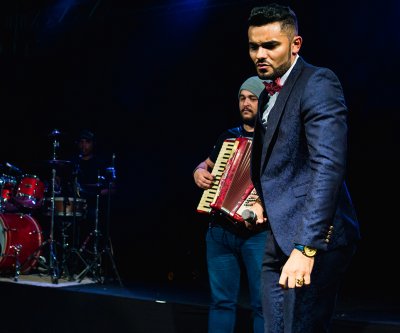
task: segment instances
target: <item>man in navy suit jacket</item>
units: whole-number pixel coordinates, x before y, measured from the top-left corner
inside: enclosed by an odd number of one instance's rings
[[[337,77],[331,70],[310,65],[298,55],[302,44],[302,37],[298,35],[297,19],[295,13],[288,7],[275,4],[253,8],[248,21],[249,54],[256,67],[258,76],[265,81],[266,89],[260,96],[252,150],[251,167],[252,180],[262,200],[265,217],[257,216],[260,224],[266,216],[269,226],[263,263],[263,308],[265,323],[265,333],[303,333],[328,332],[334,311],[337,294],[344,274],[350,263],[360,236],[358,222],[345,181],[348,125],[347,120],[348,113],[341,85]]]

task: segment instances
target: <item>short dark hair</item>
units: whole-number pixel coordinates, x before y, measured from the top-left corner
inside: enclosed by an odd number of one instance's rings
[[[272,23],[276,22],[280,22],[282,30],[286,31],[288,34],[292,32],[293,36],[298,34],[298,23],[296,15],[290,7],[274,3],[272,3],[267,5],[259,7],[254,7],[251,11],[250,15],[248,19],[248,26],[261,26]]]
[[[95,137],[94,133],[89,130],[85,129],[81,131],[78,137],[78,140],[86,139],[85,140],[94,142],[95,141]]]

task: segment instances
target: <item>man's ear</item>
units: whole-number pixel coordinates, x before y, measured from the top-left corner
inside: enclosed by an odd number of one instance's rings
[[[302,43],[302,37],[300,36],[296,36],[293,38],[292,45],[292,55],[297,55],[300,50]]]

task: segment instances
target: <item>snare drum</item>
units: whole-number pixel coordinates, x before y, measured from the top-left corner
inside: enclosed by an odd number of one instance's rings
[[[54,210],[55,208],[54,216],[63,216],[70,217],[74,216],[74,197],[54,197]],[[76,209],[75,216],[78,217],[85,216],[87,207],[86,203],[86,199],[80,198],[76,198]],[[52,197],[46,197],[44,200],[44,214],[50,216],[52,209],[51,201]]]
[[[40,247],[42,243],[42,229],[35,219],[29,215],[17,213],[6,213],[4,214],[0,214],[0,249],[1,253],[0,260],[0,271],[9,272],[15,270],[17,259],[21,266],[19,271],[22,273],[27,273],[37,264],[41,251]]]
[[[23,207],[31,209],[39,208],[43,203],[44,196],[45,190],[45,185],[37,176],[33,175],[24,175],[18,185],[15,196],[15,201]]]

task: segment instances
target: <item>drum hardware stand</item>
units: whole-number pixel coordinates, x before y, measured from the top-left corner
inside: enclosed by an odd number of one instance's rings
[[[77,275],[77,279],[80,283],[90,271],[93,275],[93,278],[99,282],[103,282],[104,278],[100,275],[101,269],[101,253],[98,248],[99,244],[99,240],[100,234],[98,226],[99,218],[99,193],[97,193],[96,198],[96,203],[95,224],[95,228],[87,237],[79,250],[79,253],[82,253],[85,249],[90,239],[93,237],[93,260],[90,264],[86,262],[86,266],[82,272]]]
[[[21,264],[19,260],[19,253],[22,247],[22,245],[18,244],[20,245],[14,245],[12,246],[14,250],[14,255],[8,254],[0,254],[0,257],[10,256],[9,257],[13,256],[15,259],[15,265],[14,276],[13,280],[17,282],[20,276]]]
[[[49,268],[51,276],[51,282],[57,284],[58,282],[59,273],[58,270],[58,266],[55,249],[54,235],[55,205],[55,183],[56,171],[53,167],[52,172],[52,186],[51,209],[51,220],[49,241],[49,247],[50,251],[49,258]]]
[[[74,253],[83,263],[86,267],[89,265],[86,260],[82,257],[81,252],[77,247],[77,208],[78,185],[77,178],[79,165],[76,165],[75,167],[73,185],[73,205],[72,236],[72,248],[68,251],[68,255],[66,256],[65,261],[69,260]],[[71,260],[71,264],[72,268],[72,273],[67,269],[67,275],[69,280],[72,281],[76,279],[76,276],[74,276],[76,261]],[[66,203],[64,203],[64,215],[66,215]],[[81,214],[84,214],[83,210]]]
[[[49,266],[48,268],[52,283],[58,284],[59,274],[59,270],[58,263],[56,255],[55,243],[54,238],[54,232],[55,210],[55,189],[56,175],[55,162],[52,169],[51,190],[51,215],[50,232],[49,239],[41,245],[42,249],[45,245],[49,244]],[[53,130],[51,134],[54,138],[53,145],[53,161],[56,161],[56,150],[59,146],[59,141],[58,143],[57,136],[61,133],[57,130]]]
[[[111,188],[112,183],[116,180],[115,161],[115,153],[113,153],[112,158],[112,166],[106,169],[111,175],[108,180],[107,206],[107,211],[105,227],[105,247],[103,251],[107,255],[110,260],[113,270],[118,281],[121,287],[123,287],[122,281],[118,272],[113,255],[111,239],[110,234],[110,229],[111,197]]]
[[[84,250],[90,238],[94,235],[94,261],[82,271],[79,275],[80,279],[91,270],[93,270],[94,274],[98,274],[102,264],[101,260],[104,253],[108,256],[115,274],[121,287],[123,286],[121,279],[116,266],[112,252],[111,239],[109,233],[110,218],[111,206],[111,188],[112,182],[116,179],[115,170],[114,166],[115,154],[113,154],[112,159],[112,167],[107,168],[107,171],[111,173],[111,177],[109,177],[108,185],[107,202],[107,210],[105,230],[105,242],[104,249],[99,253],[98,248],[99,237],[100,233],[98,229],[99,193],[97,193],[96,202],[96,209],[95,230],[87,237],[80,250],[80,252]],[[105,279],[105,276],[100,276],[100,282],[104,283]],[[100,174],[97,178],[100,179]],[[103,267],[103,273],[105,270]]]
[[[18,282],[20,274],[21,264],[19,260],[19,254],[22,247],[23,246],[19,244],[13,246],[14,250],[15,262],[15,268],[14,281]]]
[[[73,237],[72,249],[76,252],[77,236],[77,221],[76,217],[77,209],[77,202],[78,188],[78,184],[77,179],[79,171],[79,164],[77,163],[75,167],[74,173],[73,184],[73,229],[72,233]],[[82,214],[84,214],[83,209],[82,207]]]
[[[61,274],[63,274],[68,277],[69,280],[71,280],[69,269],[67,265],[67,253],[69,245],[67,241],[68,236],[65,231],[71,224],[66,221],[62,220],[64,221],[61,221],[61,235],[62,241],[61,245],[62,249],[62,255],[61,270]],[[64,209],[64,216],[66,215],[65,212],[65,206]]]

